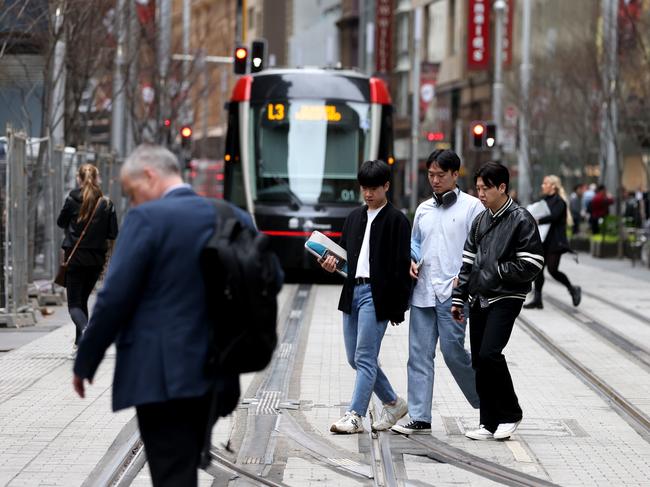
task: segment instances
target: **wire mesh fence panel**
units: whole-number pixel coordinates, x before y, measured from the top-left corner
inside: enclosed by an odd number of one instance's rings
[[[5,238],[5,274],[9,279],[6,296],[7,310],[14,313],[19,312],[28,307],[28,248],[27,207],[26,145],[26,139],[24,135],[9,131],[8,136],[7,169],[7,234]]]

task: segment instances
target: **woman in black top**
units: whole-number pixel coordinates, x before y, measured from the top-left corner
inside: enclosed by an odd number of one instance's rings
[[[551,214],[538,220],[538,224],[550,224],[550,229],[543,243],[544,251],[545,265],[553,278],[563,284],[569,292],[574,306],[578,306],[581,300],[581,287],[573,286],[567,276],[558,269],[562,254],[571,250],[566,235],[566,227],[573,224],[571,213],[567,212],[566,195],[559,176],[549,175],[544,178],[541,188],[544,195],[544,199],[548,205]],[[534,281],[534,299],[523,308],[543,308],[542,295],[542,289],[544,282],[544,274],[542,270]]]
[[[104,197],[99,185],[99,176],[97,168],[90,164],[83,164],[79,169],[77,176],[79,187],[70,192],[57,219],[57,225],[64,229],[65,236],[62,246],[67,260],[92,214],[92,220],[82,240],[72,257],[66,273],[66,287],[69,313],[76,327],[74,350],[88,322],[88,299],[103,269],[109,247],[108,241],[113,241],[117,236],[118,230],[116,213],[111,201]]]

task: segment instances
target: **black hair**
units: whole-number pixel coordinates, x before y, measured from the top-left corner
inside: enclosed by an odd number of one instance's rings
[[[369,160],[364,162],[363,162],[358,172],[357,179],[360,185],[364,187],[376,187],[385,185],[389,181],[391,173],[390,168],[387,163],[381,160]]]
[[[454,172],[460,169],[461,162],[459,157],[453,150],[443,150],[439,149],[432,152],[429,156],[426,162],[426,168],[429,169],[431,165],[435,163],[445,172],[450,171]]]
[[[478,177],[482,178],[484,184],[489,188],[494,187],[499,187],[503,182],[506,187],[506,194],[508,193],[509,185],[509,171],[505,166],[497,162],[489,162],[478,168],[474,175],[474,184],[476,184]]]
[[[602,191],[606,189],[606,186],[603,184],[599,184],[596,189],[596,192],[598,192]]]

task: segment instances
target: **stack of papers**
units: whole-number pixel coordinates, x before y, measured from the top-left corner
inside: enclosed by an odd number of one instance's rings
[[[305,244],[306,249],[320,260],[324,259],[332,254],[337,261],[336,270],[341,276],[347,277],[347,254],[345,250],[319,231],[314,231]]]

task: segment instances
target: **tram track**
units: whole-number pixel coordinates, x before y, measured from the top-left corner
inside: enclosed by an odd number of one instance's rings
[[[482,458],[450,445],[430,435],[423,436],[405,435],[400,435],[412,443],[425,449],[427,457],[437,462],[451,465],[505,485],[521,487],[543,487],[558,486],[556,484]]]
[[[603,297],[597,294],[583,289],[582,294],[584,295],[602,302],[615,309],[635,319],[648,326],[650,326],[650,317],[644,315],[635,310],[628,307],[621,306],[621,305],[609,299]]]
[[[582,327],[597,335],[599,337],[625,354],[641,366],[646,372],[650,372],[650,351],[633,342],[622,334],[614,330],[590,314],[579,309],[571,306],[552,296],[546,296],[545,299],[561,312]]]
[[[519,315],[518,321],[522,329],[561,363],[590,387],[609,401],[615,411],[643,437],[646,441],[650,442],[650,418],[603,379],[577,360],[560,346],[530,320],[523,315]]]
[[[390,437],[391,433],[388,431],[383,432],[375,431],[370,427],[368,431],[370,438],[371,465],[373,470],[375,487],[397,487],[399,484],[394,466],[392,453],[390,445]],[[375,416],[381,409],[382,405],[380,400],[373,394],[373,404],[370,415],[370,424],[372,424]]]

